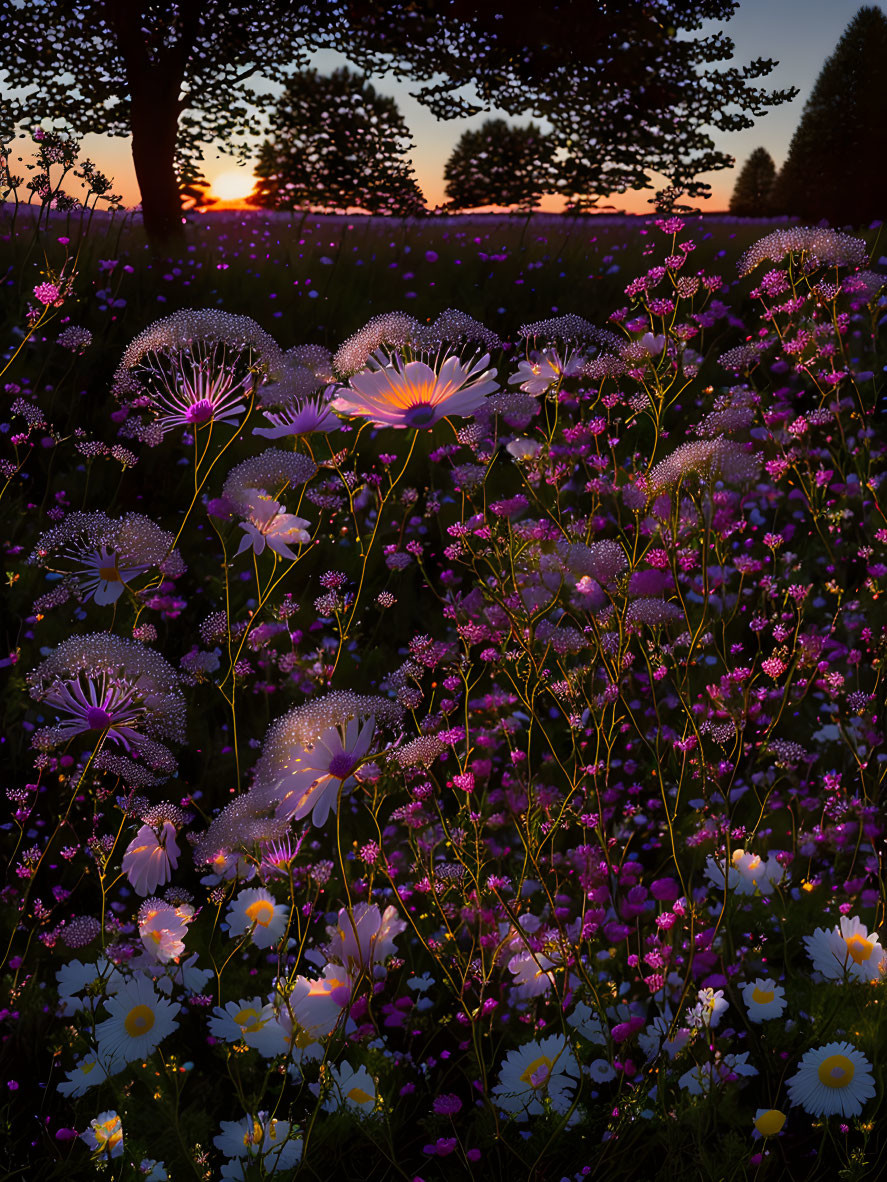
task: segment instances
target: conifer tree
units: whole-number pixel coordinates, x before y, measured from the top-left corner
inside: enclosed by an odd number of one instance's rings
[[[463,133],[446,164],[444,172],[445,192],[451,209],[464,209],[490,205],[509,206],[520,212],[529,212],[537,205],[542,194],[551,191],[556,179],[553,165],[554,147],[538,126],[531,123],[525,127],[511,126],[503,119],[492,119],[484,122],[479,129]]]
[[[884,80],[884,64],[887,59],[887,18],[879,8],[866,5],[857,12],[824,65],[806,105],[783,166],[774,185],[772,199],[774,212],[797,215],[807,220],[826,219],[834,225],[862,225],[887,214],[887,91]]]
[[[775,164],[769,152],[764,147],[758,147],[749,156],[738,176],[729,205],[729,212],[737,216],[759,217],[767,216],[770,212],[770,196],[776,174]]]
[[[352,208],[371,213],[417,215],[425,212],[424,202],[407,154],[412,145],[409,131],[393,99],[379,94],[365,79],[343,67],[327,77],[311,69],[296,74],[284,90],[270,118],[271,139],[263,143],[255,171],[259,182],[248,203],[266,208],[284,210],[311,208],[328,212],[341,212]]]

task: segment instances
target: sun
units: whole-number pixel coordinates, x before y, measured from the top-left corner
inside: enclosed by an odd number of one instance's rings
[[[255,177],[244,169],[225,172],[212,179],[211,190],[214,196],[224,201],[235,201],[247,197],[252,191],[255,185]]]

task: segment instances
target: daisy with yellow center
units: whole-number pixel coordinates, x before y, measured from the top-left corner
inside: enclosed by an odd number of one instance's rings
[[[567,1112],[572,1103],[573,1095],[580,1072],[579,1066],[565,1038],[559,1035],[552,1035],[538,1042],[534,1041],[507,1054],[500,1070],[499,1081],[493,1089],[493,1097],[498,1108],[520,1120],[544,1113],[546,1099],[550,1102],[551,1110],[561,1114]]]
[[[141,975],[134,978],[119,989],[115,996],[106,998],[104,1005],[111,1017],[97,1024],[98,1059],[111,1075],[127,1063],[148,1057],[157,1047],[179,1024],[173,1019],[180,1007],[157,993],[150,978]]]
[[[213,1144],[231,1159],[223,1166],[221,1176],[225,1178],[243,1178],[249,1161],[261,1158],[260,1171],[263,1177],[271,1176],[280,1171],[292,1168],[300,1161],[302,1153],[302,1139],[295,1135],[290,1122],[269,1117],[267,1112],[260,1112],[254,1116],[250,1114],[238,1122],[221,1122],[221,1133],[213,1139]]]
[[[865,1103],[875,1095],[875,1086],[870,1063],[865,1056],[849,1043],[839,1041],[808,1052],[801,1059],[797,1073],[787,1081],[787,1089],[792,1103],[801,1106],[809,1115],[818,1116],[842,1115],[846,1117],[859,1115]]]
[[[498,390],[495,370],[485,369],[490,360],[489,353],[463,366],[460,357],[452,355],[436,361],[434,367],[421,360],[406,361],[397,353],[391,359],[379,349],[369,360],[365,370],[351,377],[348,387],[339,387],[330,405],[340,414],[363,417],[375,426],[417,429],[429,429],[443,417],[472,415],[484,406],[486,396]]]
[[[338,1066],[333,1066],[324,1072],[328,1086],[326,1097],[322,1106],[325,1111],[345,1110],[356,1115],[367,1116],[373,1113],[378,1103],[375,1082],[364,1065],[356,1070],[345,1060]]]
[[[814,968],[826,979],[840,981],[850,978],[866,982],[878,981],[880,977],[880,963],[885,954],[876,933],[869,933],[858,917],[842,916],[838,926],[829,930],[818,928],[813,935],[803,939]]]
[[[749,1018],[753,1021],[759,1022],[781,1016],[786,1007],[784,988],[780,986],[772,979],[757,978],[754,982],[748,983],[742,987],[743,1000],[747,1008]]]
[[[250,888],[241,891],[230,906],[227,915],[228,928],[231,936],[240,936],[249,933],[254,944],[260,948],[269,948],[277,944],[286,931],[289,910],[284,906],[276,903],[273,897],[267,890],[260,888]]]
[[[227,1003],[224,1008],[216,1007],[208,1023],[210,1034],[216,1039],[234,1043],[244,1040],[249,1045],[249,1037],[258,1033],[275,1018],[273,1006],[264,1004],[259,997]]]

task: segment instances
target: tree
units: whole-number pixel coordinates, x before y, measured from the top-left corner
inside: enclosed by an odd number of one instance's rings
[[[130,136],[147,232],[158,238],[181,227],[177,165],[200,158],[201,143],[244,156],[275,96],[259,80],[284,86],[315,48],[336,48],[367,74],[388,70],[421,83],[416,95],[439,119],[470,114],[495,106],[507,114],[547,119],[553,126],[553,142],[566,153],[558,186],[568,193],[601,194],[650,185],[651,169],[669,178],[656,198],[661,208],[673,206],[680,195],[703,196],[710,186],[694,179],[702,172],[731,165],[731,157],[714,151],[706,124],[726,131],[751,126],[750,118],[793,96],[794,91],[767,92],[748,84],[772,70],[773,62],[758,60],[741,69],[705,69],[732,56],[732,43],[720,31],[704,37],[678,37],[679,31],[697,31],[704,19],[729,20],[739,0],[611,0],[604,6],[581,0],[512,0],[505,20],[499,0],[315,0],[311,4],[290,0],[181,0],[0,0],[0,85],[15,93],[15,118],[65,120],[72,130]],[[469,103],[457,91],[473,82],[483,105]]]
[[[550,192],[555,182],[553,145],[535,124],[524,127],[510,126],[503,118],[484,121],[479,130],[463,132],[444,168],[445,193],[452,208],[461,209],[490,205],[515,206],[519,211],[530,212],[545,192]]]
[[[813,220],[826,219],[832,223],[860,225],[885,216],[887,209],[887,105],[883,73],[887,52],[887,19],[878,7],[861,7],[847,27],[831,56],[827,59],[806,104],[773,191],[773,210]]]
[[[770,213],[770,196],[776,174],[775,164],[768,151],[762,147],[758,147],[750,155],[739,174],[729,205],[729,212],[738,216],[758,217],[765,216]]]
[[[300,72],[289,82],[269,121],[272,139],[262,145],[256,170],[258,183],[249,203],[271,209],[320,208],[331,213],[354,207],[373,213],[420,214],[426,209],[407,154],[412,145],[410,134],[394,100],[378,94],[366,80],[344,68],[325,77],[312,70]]]

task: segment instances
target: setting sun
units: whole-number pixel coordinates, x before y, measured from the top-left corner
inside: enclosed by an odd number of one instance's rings
[[[211,183],[211,193],[222,201],[235,201],[245,198],[252,192],[255,182],[254,176],[244,169],[225,172],[215,178]]]

